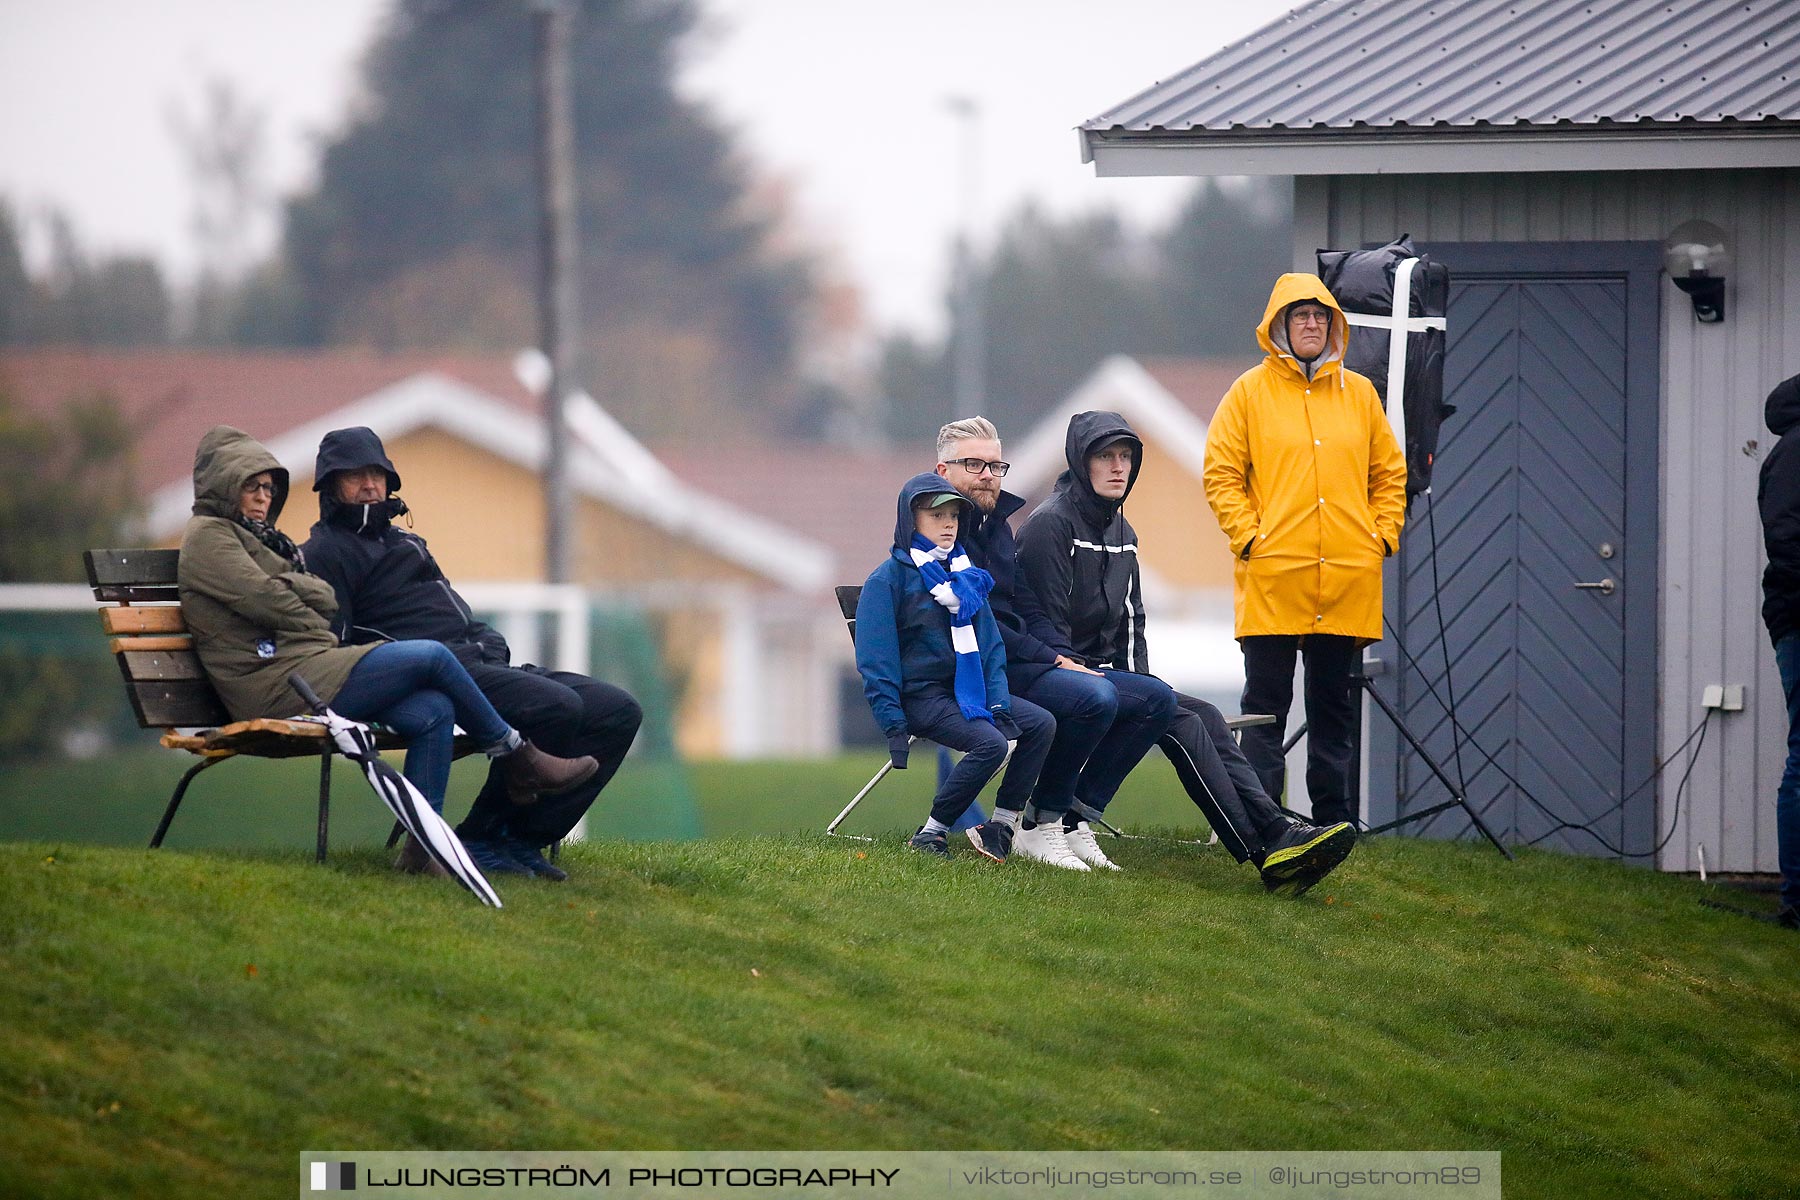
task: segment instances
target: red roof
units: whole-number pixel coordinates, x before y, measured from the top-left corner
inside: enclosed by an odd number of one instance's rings
[[[934,451],[926,440],[913,452],[869,451],[735,438],[723,444],[671,443],[652,446],[657,458],[686,483],[826,545],[835,553],[841,583],[861,583],[891,547],[899,490],[907,478],[935,467]]]
[[[1238,376],[1260,361],[1260,357],[1246,356],[1242,358],[1165,358],[1149,357],[1138,360],[1147,372],[1186,408],[1202,421],[1209,424],[1221,400]]]
[[[514,377],[510,360],[500,357],[426,353],[383,355],[355,351],[223,352],[56,348],[0,351],[0,387],[27,412],[51,414],[75,398],[103,394],[116,400],[134,436],[138,486],[148,491],[189,477],[199,436],[216,424],[234,425],[266,441],[407,378],[428,371],[448,375],[521,409],[534,408],[534,399]]]

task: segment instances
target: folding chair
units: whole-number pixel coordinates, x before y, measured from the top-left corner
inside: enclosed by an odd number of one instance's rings
[[[838,827],[867,795],[893,770],[892,761],[882,763],[880,768],[826,827],[825,832],[828,836],[838,836],[871,842],[875,839],[859,835],[845,835],[836,833]],[[854,645],[856,621],[855,617],[862,587],[858,585],[839,585],[834,590],[841,613]],[[908,742],[909,746],[918,740],[916,736],[909,736]]]

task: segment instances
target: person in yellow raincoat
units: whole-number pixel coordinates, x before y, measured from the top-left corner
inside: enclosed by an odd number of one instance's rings
[[[1382,637],[1382,562],[1397,549],[1405,511],[1405,461],[1372,383],[1342,366],[1348,323],[1334,298],[1316,275],[1293,273],[1278,278],[1256,334],[1266,358],[1233,382],[1208,430],[1204,479],[1206,497],[1237,558],[1235,569],[1235,631],[1246,662],[1242,712],[1275,714],[1276,723],[1243,730],[1243,749],[1272,797],[1285,793],[1284,738],[1297,654],[1304,658],[1304,696],[1308,735],[1307,787],[1315,823],[1354,820],[1349,772],[1357,726],[1357,700],[1350,682],[1363,646]]]

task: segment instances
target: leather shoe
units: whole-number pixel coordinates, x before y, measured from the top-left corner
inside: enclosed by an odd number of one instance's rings
[[[401,850],[394,863],[395,869],[403,873],[412,874],[427,874],[437,877],[449,877],[449,872],[429,854],[418,840],[410,832],[406,837]]]
[[[515,750],[503,757],[505,782],[510,799],[516,804],[534,803],[540,794],[557,794],[571,789],[590,779],[598,771],[598,764],[593,757],[561,758],[544,752],[527,739]]]

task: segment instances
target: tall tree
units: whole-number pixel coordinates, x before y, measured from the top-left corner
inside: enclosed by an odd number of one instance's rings
[[[0,532],[0,583],[81,580],[81,551],[116,544],[137,503],[131,478],[128,431],[114,403],[102,396],[73,396],[53,417],[38,417],[19,408],[0,390]],[[72,613],[0,613],[0,761],[46,755],[72,730],[117,721],[122,703],[115,669]]]
[[[533,189],[532,27],[527,7],[510,0],[402,0],[366,62],[364,114],[325,150],[318,188],[290,205],[286,244],[310,341],[371,341],[383,346],[454,344],[507,351],[534,341],[532,272],[537,231]],[[644,390],[640,424],[681,401],[638,379],[646,367],[679,389],[769,391],[789,368],[810,278],[804,263],[769,252],[766,223],[747,215],[745,174],[723,132],[673,88],[677,54],[695,15],[688,0],[578,0],[572,57],[580,281],[591,380],[603,392]]]
[[[0,531],[0,582],[76,581],[82,578],[81,550],[113,543],[137,506],[131,471],[130,432],[112,399],[103,395],[71,395],[53,416],[41,417],[26,411],[0,390]]]
[[[994,248],[977,267],[985,309],[987,415],[1015,431],[1030,427],[1109,355],[1254,355],[1250,329],[1263,307],[1271,282],[1289,264],[1291,219],[1288,180],[1251,180],[1228,188],[1204,179],[1168,227],[1152,233],[1135,232],[1109,213],[1058,220],[1027,205],[1008,220]],[[891,432],[909,438],[934,429],[952,415],[948,340],[932,345],[901,333],[882,346],[880,377]]]
[[[123,346],[165,344],[170,336],[171,301],[159,267],[147,256],[117,255],[92,259],[83,248],[71,223],[59,212],[48,217],[52,262],[38,278],[29,275],[20,250],[21,231],[9,205],[0,199],[0,344],[37,344],[60,343]]]

